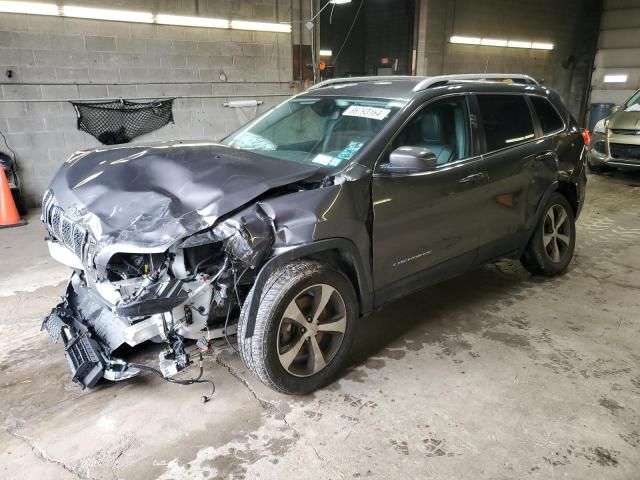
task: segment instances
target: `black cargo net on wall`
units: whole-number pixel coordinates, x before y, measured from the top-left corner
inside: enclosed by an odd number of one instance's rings
[[[90,134],[103,144],[109,145],[126,143],[139,136],[156,130],[173,121],[172,107],[174,98],[163,100],[158,100],[150,102],[133,102],[125,100],[118,100],[94,103],[86,102],[71,102],[75,108],[78,119],[77,124],[79,129]]]

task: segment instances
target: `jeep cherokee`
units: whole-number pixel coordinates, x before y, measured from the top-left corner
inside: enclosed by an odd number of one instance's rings
[[[75,153],[58,171],[44,197],[42,219],[47,228],[50,254],[73,269],[65,297],[42,324],[54,341],[62,338],[75,382],[92,388],[99,379],[121,380],[140,373],[141,367],[125,360],[121,348],[149,341],[166,343],[158,370],[166,379],[190,365],[185,339],[208,341],[237,333],[238,350],[244,363],[262,382],[279,391],[294,394],[310,392],[332,380],[344,365],[360,319],[382,305],[502,256],[517,259],[534,274],[557,275],[564,271],[574,256],[575,224],[585,197],[585,136],[557,93],[522,75],[485,74],[432,77],[382,77],[328,80],[282,103],[219,142],[193,141],[117,146]]]

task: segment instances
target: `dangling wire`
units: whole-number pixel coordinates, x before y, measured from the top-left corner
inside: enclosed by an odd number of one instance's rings
[[[249,267],[245,268],[242,272],[239,277],[236,277],[236,270],[235,265],[232,265],[232,270],[234,281],[233,289],[235,293],[237,304],[240,308],[241,304],[239,294],[237,288],[238,284],[242,278],[249,269]],[[232,309],[232,303],[229,299],[229,305],[225,321],[224,328],[224,336],[225,340],[230,347],[237,353],[240,351],[229,341],[227,330],[228,330],[228,323],[230,318],[230,314]],[[236,334],[237,337],[237,331]]]
[[[215,392],[215,385],[213,381],[209,379],[202,379],[204,369],[203,368],[203,360],[202,353],[200,353],[199,362],[199,373],[198,377],[189,379],[175,379],[170,377],[166,377],[160,370],[153,367],[142,364],[134,363],[128,363],[127,366],[141,370],[151,372],[159,376],[164,380],[171,383],[182,385],[191,385],[201,383],[207,383],[211,385],[211,391],[210,395],[201,397],[203,403],[209,401]]]
[[[228,337],[227,328],[228,330],[228,324],[232,307],[232,303],[229,299],[229,304],[224,325],[224,336],[225,340],[230,347],[237,353],[239,353],[239,351],[230,341]]]
[[[16,163],[16,156],[15,152],[11,147],[8,142],[3,132],[0,129],[0,136],[2,136],[2,138],[8,150],[12,153],[14,163],[15,161]]]
[[[339,57],[343,50],[352,32],[358,18],[360,12],[364,3],[364,0],[361,0],[360,4],[356,13],[354,17],[353,21],[347,34],[338,52],[333,60],[333,64],[337,64],[338,57]]]

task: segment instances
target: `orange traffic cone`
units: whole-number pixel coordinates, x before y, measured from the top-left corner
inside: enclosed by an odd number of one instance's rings
[[[0,167],[0,229],[25,225],[27,222],[21,219],[17,210],[4,169]]]

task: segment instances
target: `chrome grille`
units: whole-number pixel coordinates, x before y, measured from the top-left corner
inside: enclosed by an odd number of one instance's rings
[[[83,259],[83,252],[87,237],[87,231],[64,215],[64,210],[55,204],[55,199],[49,190],[44,195],[43,201],[42,220],[51,235],[58,241],[74,252],[80,259]]]

